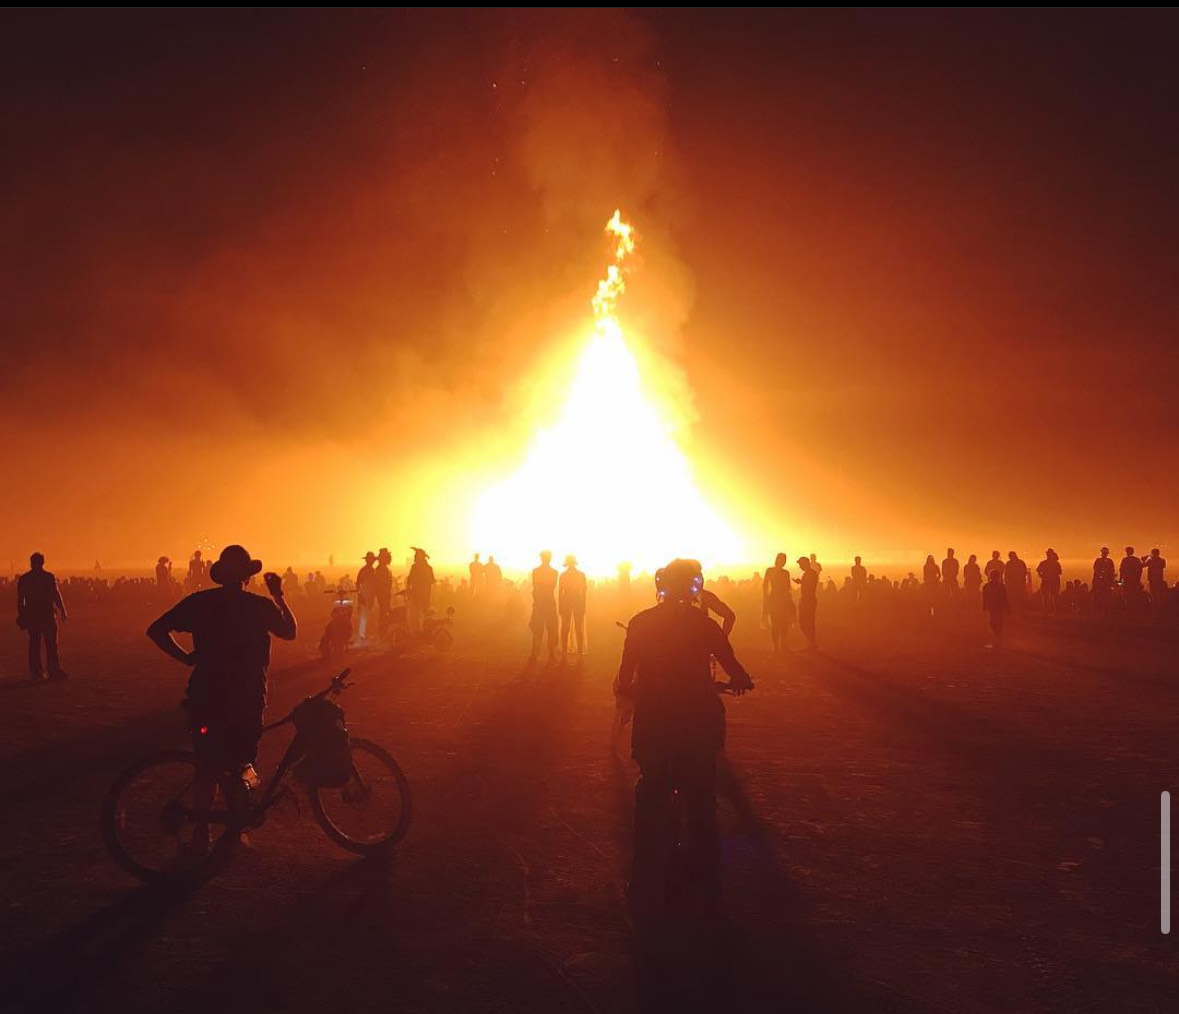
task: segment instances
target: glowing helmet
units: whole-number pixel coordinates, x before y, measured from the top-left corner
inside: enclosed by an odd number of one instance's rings
[[[690,602],[696,600],[703,589],[704,583],[701,565],[695,560],[676,558],[655,573],[655,578],[658,597],[661,601],[677,601]]]

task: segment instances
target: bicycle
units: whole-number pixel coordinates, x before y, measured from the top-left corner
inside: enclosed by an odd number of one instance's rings
[[[263,728],[263,734],[294,722],[297,732],[261,794],[242,772],[226,771],[219,774],[213,804],[207,815],[210,831],[210,847],[196,868],[214,868],[230,856],[246,832],[262,825],[274,804],[295,797],[287,778],[292,772],[306,787],[314,817],[328,838],[345,849],[366,857],[388,851],[405,835],[412,817],[412,800],[409,783],[394,758],[380,746],[366,739],[347,737],[347,760],[330,756],[331,744],[315,737],[328,721],[346,737],[343,711],[332,700],[353,684],[345,682],[351,669],[343,669],[322,692],[305,699],[285,717]],[[126,871],[148,883],[196,872],[177,863],[177,855],[190,838],[199,816],[193,801],[197,762],[193,751],[169,750],[153,754],[128,766],[115,778],[104,800],[100,818],[104,841],[116,862]],[[325,775],[334,763],[336,773]]]

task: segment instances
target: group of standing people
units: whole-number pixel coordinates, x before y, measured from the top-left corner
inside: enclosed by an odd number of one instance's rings
[[[393,596],[404,594],[407,626],[410,632],[420,632],[425,617],[429,614],[433,587],[436,582],[434,572],[429,563],[429,554],[421,547],[411,547],[414,557],[405,581],[404,593],[396,588],[397,581],[390,568],[392,557],[389,549],[382,547],[377,553],[367,552],[356,578],[357,624],[355,645],[368,644],[370,637],[385,631],[393,618]]]
[[[552,554],[548,549],[540,552],[540,564],[531,571],[532,595],[532,609],[529,626],[532,633],[532,649],[529,661],[533,664],[537,659],[546,636],[549,662],[554,662],[559,655],[568,655],[570,632],[575,636],[578,656],[586,654],[585,623],[588,589],[586,575],[578,567],[576,557],[571,553],[564,558],[564,570],[559,573],[551,564]]]

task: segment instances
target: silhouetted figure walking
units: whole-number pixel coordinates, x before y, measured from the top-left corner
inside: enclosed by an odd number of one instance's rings
[[[479,598],[483,591],[483,584],[486,565],[481,562],[480,554],[476,553],[468,566],[469,576],[469,586],[471,597],[475,599]]]
[[[798,613],[800,629],[807,641],[807,648],[814,651],[817,647],[816,622],[819,573],[815,570],[811,558],[802,557],[797,560],[802,575],[796,581],[800,587]]]
[[[68,674],[61,668],[58,650],[57,618],[66,621],[68,616],[55,576],[44,569],[44,555],[35,551],[30,557],[30,570],[20,576],[17,581],[17,626],[28,634],[28,661],[30,678],[37,680],[44,678],[46,670],[50,679],[65,679]],[[45,647],[45,669],[42,668],[41,649],[42,642]]]
[[[1005,617],[1010,608],[1007,593],[1003,581],[1003,575],[998,571],[993,570],[988,576],[988,581],[983,590],[982,608],[987,613],[991,634],[991,643],[986,647],[997,647],[1001,645]]]
[[[192,668],[186,702],[198,768],[194,788],[196,818],[192,842],[182,851],[197,858],[209,850],[209,817],[220,772],[246,769],[253,764],[257,754],[267,690],[266,674],[270,658],[270,634],[291,641],[296,635],[296,621],[286,604],[279,575],[267,572],[264,580],[273,600],[245,591],[246,582],[263,568],[241,545],[226,546],[208,572],[216,587],[190,594],[150,625],[146,634],[165,654]],[[175,631],[192,634],[193,651],[186,651],[174,638]]]
[[[406,579],[407,619],[411,632],[421,632],[425,617],[430,613],[431,607],[432,588],[435,583],[435,575],[428,562],[429,556],[423,548],[412,547],[414,554],[414,559]]]
[[[1109,555],[1110,551],[1108,547],[1101,547],[1100,556],[1095,559],[1093,566],[1092,593],[1094,612],[1100,617],[1106,617],[1110,614],[1113,603],[1113,595],[1116,584],[1116,573],[1115,564]]]
[[[634,856],[628,892],[635,914],[656,915],[664,906],[679,827],[672,802],[678,795],[683,821],[682,855],[685,879],[703,901],[708,915],[714,915],[720,894],[720,846],[716,815],[716,758],[724,743],[724,709],[712,683],[711,658],[717,659],[737,694],[753,687],[723,631],[694,606],[703,582],[695,562],[675,559],[659,572],[659,604],[634,616],[629,623],[615,689],[621,708],[633,706],[632,754],[641,769],[635,789],[635,825]]]
[[[560,574],[558,590],[558,603],[560,618],[560,642],[562,655],[567,653],[569,648],[569,637],[571,624],[576,639],[578,656],[585,654],[585,619],[587,596],[587,582],[585,574],[578,569],[576,557],[570,553],[564,560],[565,570]]]
[[[946,557],[941,563],[942,592],[947,601],[954,602],[957,598],[959,589],[958,581],[960,566],[959,562],[955,556],[954,548],[948,548]]]
[[[539,654],[542,639],[547,632],[549,662],[555,661],[558,632],[557,609],[555,595],[558,579],[558,573],[551,565],[552,551],[545,550],[540,553],[541,564],[531,572],[533,604],[530,620],[530,628],[532,632],[532,650],[529,662],[535,662]]]
[[[763,611],[768,619],[774,654],[780,654],[787,650],[787,636],[791,625],[794,607],[790,572],[785,568],[788,558],[786,553],[777,553],[773,567],[767,568],[763,578]]]
[[[1041,580],[1040,589],[1042,605],[1047,615],[1055,615],[1060,592],[1062,570],[1058,554],[1050,547],[1046,552],[1045,558],[1037,566],[1037,574]]]

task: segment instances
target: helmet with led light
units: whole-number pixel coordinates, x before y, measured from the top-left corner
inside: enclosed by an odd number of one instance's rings
[[[703,589],[704,583],[701,565],[697,560],[676,558],[655,573],[657,593],[660,601],[684,602],[691,603],[698,599]]]

